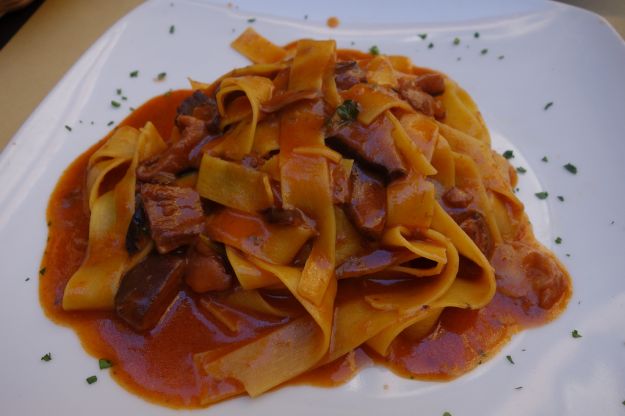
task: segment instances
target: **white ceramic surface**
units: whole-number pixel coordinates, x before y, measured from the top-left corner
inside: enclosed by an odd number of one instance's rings
[[[602,18],[579,9],[544,1],[416,2],[330,2],[244,1],[230,8],[195,1],[165,0],[145,3],[118,22],[87,51],[36,110],[0,156],[0,339],[0,415],[142,414],[169,415],[178,412],[153,405],[124,391],[84,352],[72,331],[47,321],[38,304],[38,268],[46,238],[45,209],[49,195],[62,171],[72,160],[108,131],[107,121],[120,121],[130,109],[154,95],[186,86],[186,76],[206,81],[247,62],[228,47],[254,16],[254,28],[278,44],[302,37],[335,38],[340,46],[366,49],[377,44],[382,52],[408,55],[419,65],[435,67],[449,74],[471,93],[484,114],[498,150],[514,149],[514,164],[529,169],[519,180],[520,193],[541,240],[553,248],[570,270],[575,292],[565,313],[552,324],[517,335],[497,356],[467,375],[448,383],[416,382],[399,378],[383,368],[369,368],[341,388],[288,387],[252,400],[244,397],[191,413],[242,415],[441,415],[445,410],[457,415],[625,415],[625,327],[625,163],[625,44]],[[118,110],[110,107],[119,87],[129,99]],[[342,23],[336,30],[325,27],[325,18],[337,15]],[[576,176],[561,168],[569,161],[580,169]],[[533,194],[545,189],[551,196],[540,202]],[[98,383],[88,386],[84,378],[97,373]],[[39,357],[50,351],[54,360],[44,364]],[[165,82],[153,81],[159,72],[168,72]],[[583,338],[572,339],[571,330],[578,329]],[[132,70],[140,70],[139,78],[128,77]],[[507,354],[514,356],[515,366],[505,360]],[[563,237],[560,246],[552,243],[556,236]],[[452,45],[455,37],[462,39],[460,45]],[[555,103],[544,111],[547,102]]]

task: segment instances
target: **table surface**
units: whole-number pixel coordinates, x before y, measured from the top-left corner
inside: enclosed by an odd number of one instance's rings
[[[0,52],[0,83],[2,90],[0,97],[0,113],[3,119],[0,125],[0,149],[3,149],[15,133],[42,100],[85,50],[116,21],[142,2],[142,0],[111,0],[94,2],[81,0],[46,0],[35,13]],[[566,3],[592,10],[606,18],[615,29],[625,38],[625,0],[565,0]]]

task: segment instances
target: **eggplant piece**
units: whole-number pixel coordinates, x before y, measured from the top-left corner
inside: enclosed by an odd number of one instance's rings
[[[347,206],[346,212],[351,221],[358,230],[366,236],[370,238],[377,239],[381,237],[385,225],[387,214],[387,199],[386,188],[381,178],[371,172],[366,171],[356,163],[353,166],[350,178],[351,195]]]
[[[374,274],[386,269],[391,266],[404,263],[414,257],[414,254],[404,251],[395,251],[379,248],[360,256],[351,257],[336,268],[336,275],[340,278],[350,278]]]
[[[154,327],[158,322],[175,297],[181,285],[186,263],[184,257],[176,254],[160,255],[153,252],[142,262],[129,271],[122,279],[115,298],[115,311],[118,316],[134,329],[138,331],[145,331]]]
[[[189,250],[188,261],[185,276],[185,282],[195,293],[203,293],[211,291],[222,291],[230,288],[235,280],[232,272],[225,258],[207,242],[200,238],[195,246]]]

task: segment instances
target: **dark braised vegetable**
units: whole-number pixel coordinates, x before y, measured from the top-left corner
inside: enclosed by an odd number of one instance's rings
[[[161,255],[153,253],[132,269],[122,279],[115,298],[115,308],[116,314],[134,329],[140,331],[148,330],[156,325],[165,311],[172,301],[180,288],[185,267],[185,260],[183,256],[173,254]]]

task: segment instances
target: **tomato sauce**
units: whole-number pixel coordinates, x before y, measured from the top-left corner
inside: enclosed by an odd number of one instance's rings
[[[71,275],[78,269],[86,252],[89,222],[84,203],[86,170],[89,157],[99,147],[100,142],[76,159],[63,174],[51,197],[48,208],[49,239],[42,263],[46,270],[40,277],[40,302],[47,316],[56,323],[70,327],[75,331],[86,351],[95,358],[105,358],[112,361],[111,373],[114,379],[125,388],[149,401],[175,408],[201,408],[200,396],[207,383],[193,363],[193,354],[221,347],[234,347],[287,322],[288,318],[269,320],[240,315],[239,332],[232,333],[203,310],[201,297],[187,288],[182,289],[165,315],[154,329],[143,334],[134,331],[111,312],[66,312],[61,307],[64,288]],[[412,340],[399,336],[392,345],[388,357],[380,357],[364,346],[333,362],[290,381],[330,387],[346,382],[362,368],[377,363],[385,365],[403,377],[432,380],[447,380],[462,375],[493,355],[515,333],[524,328],[540,325],[554,318],[566,305],[571,293],[570,279],[553,255],[532,240],[527,245],[539,251],[540,256],[523,265],[523,272],[530,283],[520,289],[506,266],[517,259],[499,255],[497,270],[498,291],[489,305],[477,311],[452,308],[445,309],[431,334],[422,339]],[[180,90],[152,99],[136,110],[120,124],[140,128],[148,121],[152,121],[165,139],[171,136],[177,107],[192,91]],[[561,273],[558,279],[542,278],[547,267],[540,261],[557,265]]]

